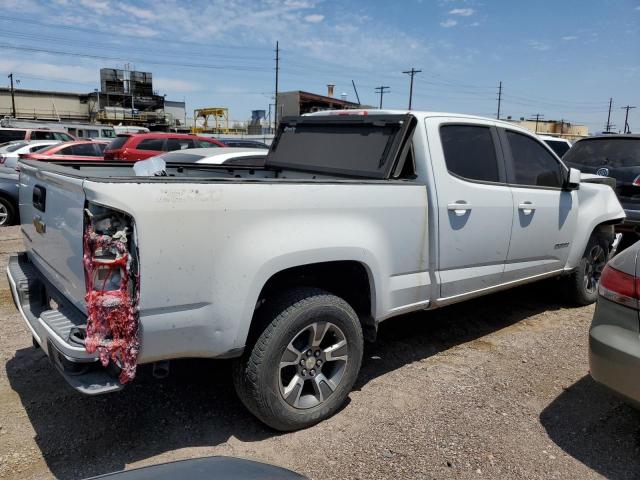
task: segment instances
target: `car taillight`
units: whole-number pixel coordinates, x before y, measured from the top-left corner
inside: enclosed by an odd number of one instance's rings
[[[2,155],[0,155],[0,164],[4,164],[6,160],[6,156]]]
[[[640,175],[636,177],[633,182],[632,182],[634,186],[639,186],[640,188]]]
[[[640,306],[639,300],[640,286],[640,280],[634,276],[627,274],[607,265],[603,271],[599,282],[598,293],[603,297],[611,301],[636,309]]]

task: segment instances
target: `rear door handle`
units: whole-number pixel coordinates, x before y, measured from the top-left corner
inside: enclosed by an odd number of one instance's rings
[[[456,216],[462,216],[466,214],[466,212],[472,210],[472,205],[464,201],[459,201],[447,204],[447,209],[454,212]]]
[[[536,208],[534,204],[532,202],[526,201],[518,205],[518,209],[522,211],[524,215],[529,215],[534,212]]]

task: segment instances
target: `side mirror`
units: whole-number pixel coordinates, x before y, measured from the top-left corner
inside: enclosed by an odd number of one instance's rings
[[[578,189],[580,184],[581,178],[581,174],[580,170],[574,168],[570,168],[567,176],[565,182],[564,188],[567,190],[574,190]]]

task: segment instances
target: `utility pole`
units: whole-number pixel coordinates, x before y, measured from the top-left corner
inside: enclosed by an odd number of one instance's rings
[[[502,88],[502,81],[499,82],[498,96],[498,100],[497,117],[496,117],[499,121],[500,117],[501,106]]]
[[[276,51],[275,49],[276,55],[275,60],[276,64],[275,69],[275,103],[274,122],[274,126],[277,130],[278,122],[278,99],[279,65],[279,43],[277,40],[276,45]]]
[[[610,132],[612,126],[610,122],[611,116],[612,102],[612,98],[610,98],[608,113],[608,116],[605,130],[606,132]]]
[[[545,115],[537,113],[535,115],[536,121],[535,128],[535,132],[537,135],[538,131],[538,127],[539,119]]]
[[[382,109],[383,101],[383,96],[386,90],[388,94],[388,91],[390,87],[388,86],[381,86],[375,88],[376,93],[379,93],[380,95],[380,100],[379,109]]]
[[[637,108],[634,106],[630,106],[629,105],[620,108],[626,110],[624,126],[623,133],[631,133],[628,122],[629,110],[632,109]]]
[[[14,84],[13,79],[14,75],[15,74],[11,73],[7,77],[10,78],[10,89],[12,104],[12,113],[14,120],[16,117],[15,97],[14,95]]]
[[[422,70],[416,70],[412,67],[410,71],[403,71],[402,73],[410,75],[410,85],[409,100],[409,104],[408,109],[411,110],[412,108],[412,98],[413,86],[414,76],[418,73],[422,72]]]
[[[359,107],[361,105],[358,93],[354,80],[352,80],[352,83],[356,97]]]

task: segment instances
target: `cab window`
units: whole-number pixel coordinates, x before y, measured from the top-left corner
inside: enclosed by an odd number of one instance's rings
[[[498,161],[490,127],[474,125],[444,125],[439,128],[447,169],[451,173],[462,178],[477,181],[500,182],[499,176]]]
[[[563,183],[563,169],[561,165],[547,149],[537,141],[530,136],[507,130],[506,135],[511,149],[513,165],[513,176],[512,183],[531,186],[561,188]]]

